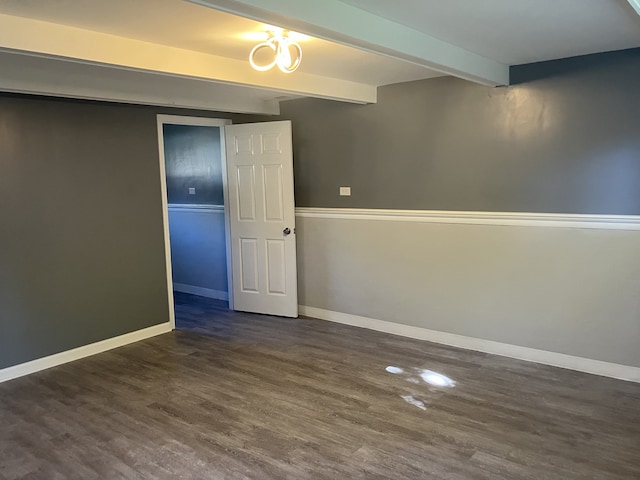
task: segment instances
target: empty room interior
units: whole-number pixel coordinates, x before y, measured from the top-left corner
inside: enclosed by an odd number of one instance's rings
[[[640,0],[404,0],[393,2],[378,0],[4,0],[0,2],[0,479],[256,479],[639,480],[640,476]]]

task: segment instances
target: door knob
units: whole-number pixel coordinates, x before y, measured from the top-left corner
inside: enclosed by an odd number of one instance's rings
[[[291,232],[290,228],[286,227],[283,231],[284,236],[286,236],[290,234]]]

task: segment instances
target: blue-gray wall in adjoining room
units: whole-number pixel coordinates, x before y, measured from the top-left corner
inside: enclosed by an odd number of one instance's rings
[[[168,200],[169,204],[184,204],[223,205],[223,199],[220,142],[220,131],[219,127],[166,124],[163,127]],[[196,189],[194,194],[189,193],[190,188]]]
[[[172,268],[174,285],[178,284],[210,290],[209,295],[228,291],[227,274],[224,211],[220,209],[201,208],[193,209],[169,205],[169,215]]]
[[[222,206],[224,202],[222,178],[222,162],[220,146],[220,127],[165,124],[163,128],[163,136],[167,182],[172,265],[174,288],[179,291],[184,286],[201,288],[200,293],[214,294],[227,291],[227,283],[224,211],[219,208],[202,208],[203,205],[212,206]],[[189,194],[189,188],[195,188],[195,195]],[[198,208],[186,208],[192,204],[198,204]]]
[[[169,204],[169,228],[171,243],[171,261],[174,289],[178,291],[186,287],[198,287],[200,293],[214,295],[227,292],[227,269],[225,239],[224,210],[211,206],[222,206],[224,202],[222,179],[222,162],[220,146],[220,127],[166,124],[163,127],[164,154],[167,177],[167,193]],[[195,195],[189,195],[188,188],[195,188]],[[192,204],[199,204],[197,208],[187,208]],[[205,204],[210,208],[202,208]]]

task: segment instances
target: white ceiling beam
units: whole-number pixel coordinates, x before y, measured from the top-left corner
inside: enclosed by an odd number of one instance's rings
[[[256,72],[245,61],[140,41],[37,20],[0,14],[0,50],[52,58],[65,59],[95,65],[115,67],[134,71],[149,72],[235,85],[251,86],[289,94],[332,99],[357,103],[375,103],[377,94],[376,87],[348,81],[300,72],[290,75],[274,72]]]
[[[628,0],[628,2],[635,11],[640,15],[640,0]]]
[[[490,86],[505,85],[509,83],[509,67],[435,38],[418,31],[336,0],[186,0],[191,2],[327,40],[368,51],[412,62],[454,76]]]
[[[0,63],[2,70],[0,77],[0,91],[8,92],[116,102],[229,112],[274,115],[280,114],[279,103],[271,101],[268,94],[245,87],[233,86],[187,78],[93,65],[84,63],[5,52],[0,50]]]

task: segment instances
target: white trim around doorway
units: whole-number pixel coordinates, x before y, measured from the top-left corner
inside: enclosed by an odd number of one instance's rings
[[[157,119],[158,143],[159,155],[164,237],[166,266],[168,298],[168,304],[172,329],[175,329],[175,319],[170,240],[166,175],[163,130],[164,124],[199,126],[223,127],[233,123],[228,119],[168,115],[158,114]],[[226,252],[228,281],[229,308],[233,309],[231,250],[228,204],[228,185],[226,171],[226,157],[223,128],[220,130],[220,141],[222,165],[225,225]]]

